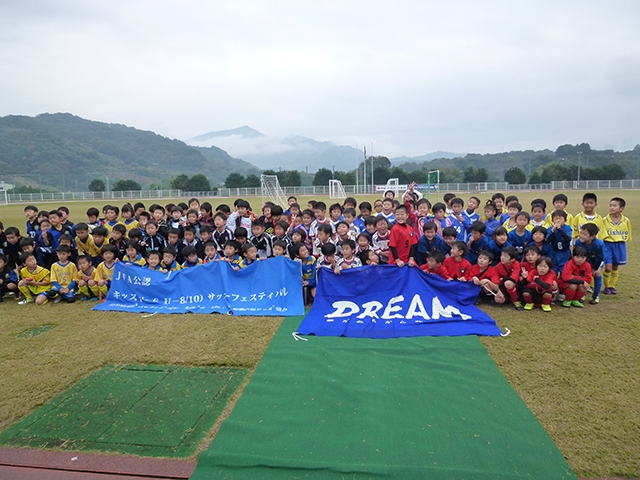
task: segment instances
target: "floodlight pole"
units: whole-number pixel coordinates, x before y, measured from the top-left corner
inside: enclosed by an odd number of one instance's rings
[[[581,151],[578,151],[579,160],[578,167],[577,179],[578,183],[580,182],[581,166]]]

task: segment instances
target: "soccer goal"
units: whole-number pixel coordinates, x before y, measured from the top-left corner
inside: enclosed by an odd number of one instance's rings
[[[331,179],[329,182],[329,195],[331,199],[338,198],[342,198],[343,200],[347,196],[343,186],[340,180]]]
[[[8,195],[7,190],[3,189],[0,189],[0,205],[8,205]]]
[[[428,171],[427,182],[427,195],[430,201],[430,196],[433,191],[437,192],[437,197],[438,201],[440,200],[439,179],[439,170]]]
[[[277,205],[281,206],[283,209],[287,207],[287,202],[285,194],[281,187],[277,175],[261,175],[261,186],[262,202],[264,205],[265,201],[270,201]]]

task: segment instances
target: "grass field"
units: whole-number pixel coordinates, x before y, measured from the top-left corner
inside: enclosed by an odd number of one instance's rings
[[[640,410],[638,399],[640,388],[640,315],[637,310],[640,297],[639,246],[632,242],[629,246],[629,265],[621,270],[618,296],[603,297],[600,305],[568,310],[556,307],[551,315],[539,312],[517,312],[509,308],[485,307],[502,328],[509,328],[512,334],[505,338],[482,338],[483,343],[505,376],[555,441],[576,473],[581,476],[640,476]],[[70,305],[20,306],[7,299],[0,307],[0,429],[4,429],[93,371],[107,364],[142,363],[202,366],[206,365],[255,368],[280,322],[279,318],[231,317],[215,315],[157,315],[146,318],[138,314],[90,312],[86,303]],[[626,214],[636,226],[640,224],[640,213],[634,206],[640,204],[640,191],[599,191],[601,215],[608,213],[608,200],[613,196],[622,196],[627,202]],[[0,206],[0,220],[6,226],[17,225],[24,231],[23,205]],[[15,338],[23,331],[46,324],[55,324],[55,329],[31,338]],[[73,221],[82,221],[89,202],[68,203]],[[532,199],[542,195],[549,204],[554,192],[522,192],[519,196],[523,205],[528,205]],[[582,192],[567,192],[570,200],[568,211],[578,213]],[[200,447],[205,449],[217,430],[216,425]],[[53,208],[60,205],[37,204],[41,208]],[[212,199],[213,206],[227,199]],[[477,195],[484,201],[490,194]],[[300,197],[301,204],[311,197]],[[256,206],[260,199],[250,199]]]

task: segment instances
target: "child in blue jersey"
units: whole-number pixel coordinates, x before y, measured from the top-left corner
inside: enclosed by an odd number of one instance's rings
[[[508,234],[507,229],[501,226],[496,228],[494,232],[493,240],[490,241],[485,250],[491,252],[493,256],[492,266],[496,266],[500,261],[502,250],[507,247],[510,247],[511,245],[508,241]]]
[[[479,221],[475,221],[470,227],[470,236],[467,244],[469,248],[466,255],[466,259],[474,266],[477,262],[479,253],[482,251],[487,249],[489,242],[485,235],[486,228],[485,224]]]
[[[453,227],[456,231],[456,238],[458,235],[458,229],[459,223],[454,217],[448,216],[450,217],[445,216],[446,214],[446,205],[443,203],[438,202],[432,206],[432,211],[435,217],[433,221],[437,227],[437,233],[439,237],[444,237],[443,233],[443,229],[449,227]]]
[[[428,254],[435,250],[443,251],[444,241],[441,237],[437,236],[437,227],[435,223],[431,222],[426,222],[423,226],[423,234],[418,241],[417,252],[417,261],[418,265],[423,265],[427,263]]]
[[[163,273],[167,273],[169,271],[177,271],[181,269],[181,266],[176,260],[177,253],[174,248],[170,247],[165,247],[162,251],[162,259],[161,265]]]
[[[553,262],[553,270],[557,275],[561,275],[563,269],[571,254],[570,248],[571,244],[572,230],[570,226],[565,224],[567,213],[561,210],[557,210],[552,213],[552,218],[553,226],[548,230],[547,237],[547,241],[551,244],[552,252],[551,258]]]
[[[18,290],[18,277],[15,271],[8,266],[8,258],[5,254],[0,254],[0,302],[2,302],[2,298],[5,293],[16,293]]]
[[[217,244],[213,241],[209,241],[204,244],[204,256],[203,263],[207,263],[216,262],[220,261],[222,258],[219,254],[217,250]]]
[[[497,212],[496,206],[489,200],[484,207],[484,217],[480,220],[485,223],[486,228],[485,235],[490,239],[492,239],[494,235],[494,231],[498,228],[502,226],[498,219],[496,218]]]
[[[467,208],[462,211],[463,223],[467,232],[470,232],[470,228],[473,223],[480,220],[480,214],[476,212],[481,202],[479,198],[475,196],[471,196],[467,202]]]
[[[456,241],[457,235],[457,230],[453,227],[447,227],[442,230],[443,242],[440,247],[442,252],[445,254],[445,257],[449,257],[451,252],[452,247]]]
[[[35,239],[39,228],[39,223],[37,218],[38,212],[38,208],[33,205],[28,205],[24,208],[24,212],[26,219],[26,228],[27,234],[30,238]]]
[[[237,240],[230,240],[225,243],[224,248],[224,256],[223,261],[229,263],[232,268],[237,271],[239,270],[239,266],[242,261],[242,257],[238,253],[241,247],[241,246]]]
[[[579,236],[575,243],[574,247],[583,247],[587,253],[587,260],[591,267],[593,279],[593,295],[590,304],[598,304],[600,295],[602,288],[602,274],[604,266],[605,256],[605,243],[597,237],[599,232],[598,226],[593,223],[586,223],[582,225]]]
[[[385,218],[390,225],[391,226],[395,225],[396,221],[394,211],[394,204],[392,198],[385,198],[382,202],[382,211],[377,216]]]
[[[51,222],[47,219],[42,219],[40,222],[40,229],[37,233],[36,242],[42,254],[42,260],[44,268],[49,268],[57,260],[56,253],[59,243],[60,234],[52,228]]]
[[[530,245],[535,245],[539,250],[541,256],[551,257],[552,248],[550,244],[546,241],[547,237],[548,229],[543,226],[535,226],[531,231],[531,240]]]
[[[511,245],[516,248],[518,252],[518,256],[517,261],[522,262],[524,248],[531,242],[531,233],[527,228],[530,222],[530,218],[529,213],[520,211],[516,216],[516,228],[508,233],[508,240]]]
[[[316,258],[312,256],[307,248],[304,244],[298,243],[293,246],[295,259],[301,263],[302,269],[302,285],[307,294],[307,299],[304,304],[310,304],[315,297],[316,289]]]
[[[457,197],[452,199],[450,203],[452,212],[450,216],[451,217],[456,219],[458,224],[456,225],[452,225],[458,233],[457,237],[457,241],[466,241],[467,237],[468,231],[464,223],[464,218],[462,214],[464,207],[464,199]]]

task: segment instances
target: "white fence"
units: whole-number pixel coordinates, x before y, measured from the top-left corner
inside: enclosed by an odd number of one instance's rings
[[[97,200],[101,201],[118,200],[129,200],[133,202],[142,199],[150,200],[154,199],[185,198],[233,197],[231,198],[261,196],[263,191],[258,187],[244,187],[240,188],[216,188],[212,191],[198,192],[192,192],[177,190],[152,190],[97,192],[52,192],[13,194],[7,194],[8,203],[30,203],[52,201],[68,201]],[[526,184],[518,185],[501,182],[439,184],[438,189],[439,193],[454,192],[477,193],[491,191],[569,190],[640,189],[640,179],[612,180],[568,181],[531,185]],[[329,185],[324,186],[310,186],[282,187],[286,195],[296,195],[307,196],[314,195],[329,196]],[[366,189],[362,186],[346,185],[344,189],[347,195],[380,194],[372,189],[370,185]]]

